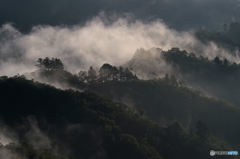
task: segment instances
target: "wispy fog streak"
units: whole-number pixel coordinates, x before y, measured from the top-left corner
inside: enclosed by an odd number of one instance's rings
[[[115,65],[120,65],[124,64],[131,59],[136,50],[140,48],[148,49],[156,47],[166,50],[176,47],[205,56],[212,58],[218,55],[223,56],[231,60],[239,61],[225,50],[218,48],[213,42],[205,46],[194,37],[192,32],[179,32],[169,28],[160,20],[146,24],[140,21],[129,22],[128,19],[120,18],[110,24],[103,18],[97,17],[87,22],[84,26],[65,27],[39,26],[34,27],[30,33],[26,34],[21,33],[9,24],[4,25],[0,29],[0,75],[14,75],[18,73],[21,74],[35,70],[34,62],[40,57],[57,57],[63,60],[68,71],[76,72],[82,69],[86,69],[90,66],[99,66],[106,62]]]

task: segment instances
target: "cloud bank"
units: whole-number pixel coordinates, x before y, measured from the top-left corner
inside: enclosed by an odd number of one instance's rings
[[[218,55],[237,62],[239,59],[229,53],[225,50],[217,47],[213,42],[206,45],[198,41],[194,36],[192,32],[179,32],[170,28],[160,20],[149,23],[145,23],[141,21],[136,20],[133,22],[126,18],[119,18],[112,22],[108,22],[105,17],[100,16],[93,19],[82,25],[76,25],[71,27],[57,26],[35,26],[30,33],[24,34],[19,31],[10,24],[3,25],[0,29],[0,75],[10,75],[21,74],[35,70],[34,62],[40,57],[56,57],[62,59],[66,66],[66,69],[75,73],[82,69],[86,69],[90,66],[96,67],[101,65],[106,62],[115,65],[122,65],[132,58],[136,50],[140,48],[149,49],[156,47],[166,50],[176,47],[201,55],[213,58]]]

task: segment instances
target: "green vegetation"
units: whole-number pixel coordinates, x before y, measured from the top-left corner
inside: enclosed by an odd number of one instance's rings
[[[194,88],[200,90],[209,95],[211,95],[220,98],[218,99],[223,99],[240,107],[240,101],[239,97],[240,91],[239,83],[240,77],[240,64],[232,63],[226,59],[221,59],[218,57],[212,60],[202,57],[198,57],[191,53],[190,54],[185,51],[182,51],[178,49],[173,49],[163,53],[164,57],[169,64],[175,69],[173,73],[187,85],[189,85]]]
[[[178,85],[177,82],[173,82],[172,79],[161,79],[163,80],[149,81],[138,81],[118,82],[110,81],[106,83],[91,85],[88,89],[93,90],[97,93],[108,97],[116,101],[124,103],[134,107],[138,110],[144,111],[146,115],[152,119],[161,123],[167,123],[171,122],[176,121],[180,122],[184,127],[189,128],[195,126],[198,121],[202,121],[209,129],[213,134],[223,139],[236,146],[239,146],[240,140],[238,136],[240,132],[239,126],[240,116],[240,109],[237,107],[223,101],[220,101],[213,98],[208,98],[199,93]]]
[[[239,146],[240,140],[238,136],[240,132],[239,125],[240,108],[235,105],[239,103],[238,93],[232,93],[238,91],[237,83],[240,78],[239,74],[240,66],[227,60],[223,60],[217,57],[213,61],[203,57],[198,57],[191,53],[177,49],[173,49],[165,52],[161,52],[167,63],[173,66],[175,69],[174,75],[166,75],[165,78],[146,81],[140,80],[127,69],[125,74],[120,72],[125,72],[123,68],[118,68],[105,63],[98,71],[91,67],[88,71],[81,71],[77,76],[63,70],[42,70],[40,73],[41,77],[46,79],[51,83],[59,82],[63,85],[66,84],[70,87],[89,91],[104,96],[117,102],[124,103],[135,108],[138,114],[147,116],[153,120],[164,124],[168,124],[177,121],[188,131],[192,131],[200,120],[212,134],[234,146]],[[221,101],[217,99],[204,96],[203,93],[186,88],[186,83],[188,85],[218,97]],[[225,118],[218,118],[223,116]]]
[[[135,75],[127,68],[120,67],[118,68],[109,64],[103,64],[99,71],[96,71],[94,68],[90,67],[88,71],[80,71],[78,75],[79,80],[86,83],[102,83],[108,81],[127,81],[136,80],[138,79],[136,75]]]
[[[45,59],[39,58],[37,61],[37,65],[35,65],[42,69],[53,70],[63,70],[64,68],[64,66],[61,60],[56,58],[49,59],[47,56]]]
[[[154,159],[161,158],[165,159],[186,158],[192,159],[193,158],[200,159],[209,157],[209,150],[214,149],[230,149],[210,134],[207,130],[204,124],[196,124],[195,128],[189,132],[182,128],[181,125],[175,122],[167,126],[163,126],[150,120],[145,116],[137,112],[124,104],[114,103],[108,99],[100,97],[93,93],[87,92],[81,93],[70,90],[65,91],[59,90],[49,86],[31,81],[26,80],[21,77],[9,78],[3,76],[0,80],[0,89],[1,103],[1,108],[0,115],[2,120],[17,133],[24,134],[24,131],[20,125],[24,125],[25,118],[33,115],[39,124],[39,128],[53,139],[60,149],[70,152],[74,158],[109,158],[120,159],[124,158],[129,159],[136,158],[143,159],[150,158]],[[127,82],[119,82],[114,86],[130,84],[135,87],[140,83],[132,81]],[[148,87],[143,83],[145,92],[148,93]],[[31,146],[26,150],[31,154]],[[115,81],[103,83],[106,85]],[[36,157],[28,157],[35,159]]]

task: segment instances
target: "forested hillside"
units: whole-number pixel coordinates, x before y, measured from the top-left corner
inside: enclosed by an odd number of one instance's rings
[[[130,60],[127,66],[134,72],[138,72],[140,76],[142,75],[155,79],[161,78],[166,76],[168,78],[174,78],[185,86],[203,92],[205,95],[218,98],[239,106],[240,104],[239,96],[240,92],[239,82],[240,78],[240,65],[225,58],[220,57],[216,56],[213,60],[203,56],[200,56],[195,53],[190,53],[186,51],[174,48],[167,51],[164,51],[160,49],[154,49],[154,55],[151,54],[152,50],[144,50],[141,52],[137,52],[135,56]]]
[[[240,105],[239,97],[240,91],[239,83],[240,75],[240,65],[230,61],[226,59],[222,59],[219,57],[217,57],[212,60],[202,57],[198,57],[193,54],[190,54],[185,51],[175,50],[169,50],[168,52],[164,52],[164,57],[169,64],[175,68],[174,73],[177,77],[185,82],[185,84],[202,91],[206,94],[212,96],[219,97],[217,98],[223,99],[238,106]]]
[[[52,142],[52,147],[56,146],[65,153],[70,151],[73,158],[156,158],[173,159],[177,157],[184,158],[208,158],[210,149],[220,149],[226,146],[210,134],[204,124],[198,122],[191,132],[182,128],[180,124],[176,122],[169,125],[162,126],[158,123],[150,120],[142,114],[137,112],[125,105],[118,103],[114,103],[109,100],[88,92],[81,93],[70,90],[66,91],[58,90],[52,87],[26,80],[20,77],[12,78],[6,78],[2,77],[0,81],[0,95],[5,97],[1,101],[2,108],[0,113],[2,121],[10,127],[19,135],[20,141],[24,142],[24,134],[27,128],[25,120],[30,116],[36,120],[41,131],[48,135]],[[26,153],[31,153],[28,149]]]
[[[165,80],[151,81],[115,82],[109,82],[101,84],[91,85],[89,90],[93,90],[98,93],[112,98],[114,100],[125,103],[139,110],[143,113],[156,121],[158,121],[161,123],[168,123],[172,121],[177,121],[183,124],[185,127],[191,129],[199,121],[203,122],[209,129],[213,134],[233,144],[238,145],[240,139],[238,136],[240,130],[238,126],[239,124],[240,109],[237,107],[226,102],[211,98],[206,97],[201,93],[192,91],[184,87],[179,86],[177,83],[172,83],[172,81],[164,79]],[[223,116],[227,118],[218,118]]]
[[[238,128],[240,112],[240,108],[229,100],[229,102],[223,98],[208,97],[200,91],[196,91],[196,88],[192,89],[186,87],[192,84],[186,85],[187,79],[181,70],[185,71],[189,74],[192,73],[192,78],[197,78],[197,74],[196,70],[200,69],[204,69],[204,73],[209,74],[202,77],[207,79],[198,79],[201,81],[211,82],[210,78],[216,79],[225,72],[222,69],[238,70],[238,64],[230,64],[225,66],[223,62],[216,57],[215,61],[210,61],[204,58],[199,58],[191,54],[189,55],[183,51],[174,49],[167,52],[160,52],[168,62],[175,66],[179,73],[174,75],[165,75],[164,78],[152,80],[141,80],[135,75],[125,68],[113,66],[109,64],[105,64],[98,70],[90,67],[88,71],[81,71],[78,75],[74,75],[62,69],[55,69],[55,67],[44,68],[42,64],[40,68],[41,69],[36,72],[31,73],[31,77],[38,79],[42,82],[48,83],[64,89],[71,88],[80,91],[87,91],[94,92],[101,96],[112,100],[116,102],[123,103],[141,115],[149,118],[163,125],[167,125],[170,123],[177,121],[183,126],[186,131],[191,132],[199,122],[203,124],[207,130],[206,134],[210,133],[231,145],[235,146],[239,146],[240,139],[238,136],[240,129]],[[195,83],[200,85],[197,80],[193,80]],[[225,116],[227,118],[218,118],[221,116]],[[215,63],[217,58],[219,61],[219,63]],[[222,89],[219,84],[217,88]],[[71,112],[75,109],[70,108]],[[215,72],[216,74],[210,73]],[[194,64],[194,66],[189,65]]]
[[[240,5],[240,0],[91,0],[0,0],[0,159],[225,159],[229,158],[236,159],[240,156]]]

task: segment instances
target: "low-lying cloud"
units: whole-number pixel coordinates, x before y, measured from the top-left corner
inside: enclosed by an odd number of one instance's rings
[[[105,17],[97,17],[87,22],[85,25],[76,25],[71,27],[63,26],[35,26],[30,33],[24,34],[20,32],[10,24],[3,25],[0,29],[0,75],[10,75],[21,74],[33,71],[37,68],[34,65],[38,57],[56,57],[62,59],[66,66],[66,69],[75,73],[82,69],[86,69],[90,66],[99,66],[105,63],[110,63],[114,65],[122,65],[132,58],[136,50],[140,48],[149,49],[156,47],[166,50],[176,47],[201,55],[213,58],[217,55],[225,57],[233,61],[238,62],[239,59],[229,53],[225,50],[217,47],[214,43],[203,44],[195,38],[192,32],[181,32],[171,29],[160,20],[149,23],[145,23],[141,21],[133,20],[130,21],[126,18],[119,18],[113,22],[106,22]]]

